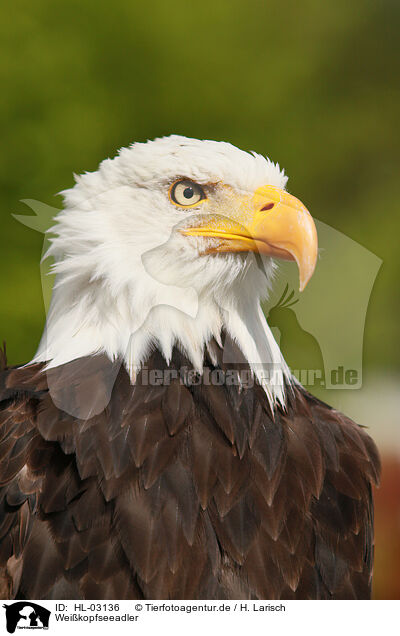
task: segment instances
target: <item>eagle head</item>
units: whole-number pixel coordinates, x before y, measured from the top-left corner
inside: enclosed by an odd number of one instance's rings
[[[158,348],[168,363],[174,346],[179,346],[198,371],[202,370],[205,349],[213,338],[219,342],[222,330],[226,330],[236,342],[257,377],[261,378],[266,365],[278,366],[279,382],[262,382],[270,399],[283,401],[284,379],[290,375],[260,308],[260,300],[267,295],[272,282],[275,258],[294,260],[299,268],[300,290],[304,289],[314,270],[317,257],[317,236],[312,217],[301,202],[285,190],[287,179],[277,164],[255,153],[247,153],[227,143],[192,139],[175,135],[143,143],[136,143],[120,151],[117,157],[103,161],[97,171],[77,177],[74,187],[63,192],[65,205],[55,220],[48,256],[53,256],[56,280],[45,330],[34,361],[45,361],[50,368],[87,355],[105,352],[111,359],[122,358],[133,380],[152,349]]]

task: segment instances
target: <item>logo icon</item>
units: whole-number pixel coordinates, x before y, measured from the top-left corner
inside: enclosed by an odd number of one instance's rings
[[[35,603],[27,601],[20,601],[8,605],[4,604],[3,606],[6,612],[6,627],[8,632],[12,634],[14,633],[16,629],[48,629],[49,619],[51,612],[47,609]]]

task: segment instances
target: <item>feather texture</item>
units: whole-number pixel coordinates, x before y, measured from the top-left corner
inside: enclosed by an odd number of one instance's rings
[[[162,386],[147,387],[141,373],[133,387],[123,366],[109,362],[105,356],[92,357],[45,372],[40,364],[0,371],[0,542],[1,594],[8,598],[101,598],[108,599],[141,598],[251,598],[290,599],[369,598],[373,555],[373,512],[371,487],[379,478],[379,460],[375,446],[364,430],[299,387],[288,388],[288,406],[272,412],[262,387],[187,385],[176,379]],[[210,370],[227,371],[222,348],[212,342],[213,362],[207,361]],[[175,349],[169,369],[188,366],[188,360]],[[167,368],[156,351],[146,362],[147,369]],[[70,416],[57,406],[59,393],[72,407]],[[95,405],[109,390],[110,399],[101,411]],[[234,347],[233,341],[225,340],[225,346]]]

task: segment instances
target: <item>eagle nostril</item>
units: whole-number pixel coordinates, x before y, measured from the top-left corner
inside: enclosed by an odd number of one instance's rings
[[[260,211],[265,211],[269,210],[273,208],[275,204],[272,202],[270,203],[269,203],[263,206]]]

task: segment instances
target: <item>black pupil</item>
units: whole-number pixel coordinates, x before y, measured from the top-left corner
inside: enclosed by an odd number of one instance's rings
[[[189,186],[185,188],[183,192],[183,196],[187,199],[189,199],[193,197],[194,193],[193,188]]]

